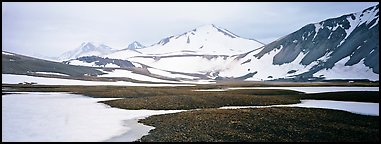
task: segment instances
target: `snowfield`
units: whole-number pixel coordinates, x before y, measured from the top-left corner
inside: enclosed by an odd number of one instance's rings
[[[136,140],[147,134],[153,127],[147,126],[137,123],[138,119],[144,118],[148,116],[169,113],[181,112],[181,110],[127,110],[112,108],[97,101],[111,100],[102,98],[93,98],[74,94],[64,93],[44,93],[28,92],[2,96],[2,141],[12,142],[13,141],[35,142],[50,141],[90,141],[94,142],[101,141],[105,141],[119,135],[126,134],[130,135],[129,139],[122,140],[132,141]],[[133,123],[125,123],[125,121],[136,121]],[[144,129],[132,129],[136,127]]]

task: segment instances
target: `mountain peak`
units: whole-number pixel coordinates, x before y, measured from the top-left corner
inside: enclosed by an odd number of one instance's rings
[[[94,44],[90,42],[83,42],[79,48],[77,49],[85,51],[91,51],[96,49],[96,48],[95,44]]]
[[[193,31],[215,31],[219,29],[221,29],[213,24],[205,24],[207,25],[202,25],[194,29]]]
[[[199,30],[204,29],[209,30],[218,29],[218,27],[217,27],[213,24],[208,24],[200,26],[194,30]]]
[[[136,41],[132,42],[132,43],[128,45],[127,49],[134,49],[145,48],[145,46]]]
[[[225,29],[212,24],[207,25],[203,25],[192,30],[183,33],[178,35],[174,35],[167,37],[152,45],[147,48],[139,50],[140,52],[150,54],[160,54],[177,52],[181,53],[183,52],[187,54],[192,53],[209,54],[230,55],[237,54],[241,54],[256,48],[262,47],[263,44],[255,40],[248,39],[240,37]]]
[[[99,46],[100,44],[95,42],[89,41],[85,41],[81,43],[81,47],[88,45],[91,46],[89,45],[95,46]]]
[[[93,42],[83,42],[78,49],[78,50],[89,51],[108,51],[112,49],[112,48],[104,44]]]
[[[223,28],[217,26],[213,24],[206,24],[208,25],[204,25],[197,28],[192,31],[196,31],[209,33],[214,32],[219,32],[223,34],[232,38],[236,38],[240,36],[238,36],[235,34],[234,34],[231,32]]]

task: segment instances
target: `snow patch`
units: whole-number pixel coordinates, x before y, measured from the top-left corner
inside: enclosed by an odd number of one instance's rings
[[[139,68],[143,68],[144,67],[140,64],[135,62],[131,62],[135,67]]]
[[[378,24],[379,18],[377,18],[376,22],[370,27],[368,28],[370,29]]]
[[[12,56],[15,55],[7,52],[2,51],[2,54],[6,55],[10,55]]]
[[[60,73],[48,72],[34,72],[40,74],[44,74],[57,75],[65,76],[69,76],[70,75]]]
[[[324,27],[318,23],[316,23],[314,24],[315,28],[315,34],[312,40],[313,41],[317,35],[320,29],[323,29]]]
[[[146,68],[148,69],[150,73],[159,75],[172,78],[181,78],[190,79],[194,79],[198,77],[189,76],[180,74],[173,74],[169,72],[157,69],[151,68]]]
[[[95,62],[88,63],[83,61],[76,60],[72,60],[68,62],[70,63],[68,64],[73,65],[81,66],[96,67],[100,67],[96,65]]]
[[[333,32],[330,32],[329,36],[328,37],[329,40]]]
[[[337,31],[335,30],[339,27],[342,27],[342,25],[340,25],[337,23],[336,22],[336,26],[332,28],[332,31]]]
[[[312,75],[315,77],[319,77],[317,76],[324,75],[326,80],[327,79],[368,79],[374,81],[379,80],[379,74],[374,73],[371,68],[367,67],[364,63],[364,59],[363,59],[358,63],[354,65],[350,66],[346,66],[345,64],[350,58],[350,56],[347,56],[336,63],[333,68],[329,69],[323,69]]]
[[[112,68],[119,68],[121,67],[117,65],[112,63],[108,63],[103,67]]]

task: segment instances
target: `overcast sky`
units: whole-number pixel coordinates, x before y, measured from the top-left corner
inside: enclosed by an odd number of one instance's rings
[[[261,2],[247,2],[235,3],[231,2],[209,3],[155,3],[151,2],[139,3],[59,3],[55,2],[49,3],[44,2],[34,3],[6,3],[2,2],[2,50],[33,56],[38,54],[48,56],[57,56],[66,51],[77,48],[83,41],[91,41],[99,43],[103,43],[115,49],[119,49],[126,48],[128,44],[134,41],[138,41],[144,45],[150,45],[168,36],[181,34],[203,25],[212,24],[226,29],[244,38],[252,38],[267,43],[293,32],[310,23],[319,22],[326,19],[360,11],[371,6],[378,4],[378,2],[337,2],[333,3],[321,2],[295,3],[275,2],[271,3]]]

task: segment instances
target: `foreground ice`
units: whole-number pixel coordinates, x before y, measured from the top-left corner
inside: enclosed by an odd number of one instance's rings
[[[235,87],[223,89],[209,89],[193,90],[196,91],[225,91],[230,90],[249,89],[277,89],[290,90],[302,92],[309,94],[314,93],[332,92],[349,91],[379,91],[379,87],[339,87],[335,86],[333,87]]]
[[[2,141],[90,141],[105,141],[118,135],[127,134],[128,138],[118,139],[124,141],[133,141],[138,139],[147,134],[153,127],[147,126],[137,123],[138,119],[153,115],[179,112],[182,110],[127,110],[112,108],[97,101],[112,100],[109,98],[92,98],[75,94],[61,93],[21,93],[5,95],[2,96]]]
[[[221,109],[228,109],[249,108],[258,108],[279,107],[293,107],[312,108],[318,108],[329,109],[347,111],[353,113],[360,114],[364,115],[379,116],[379,103],[358,102],[346,102],[342,101],[324,100],[301,100],[301,103],[297,104],[281,105],[259,106],[229,106],[219,108]]]

